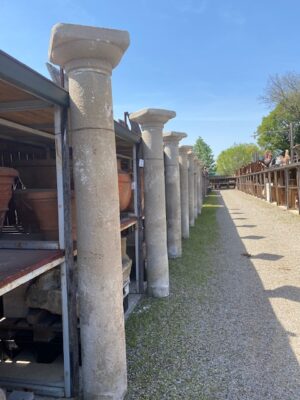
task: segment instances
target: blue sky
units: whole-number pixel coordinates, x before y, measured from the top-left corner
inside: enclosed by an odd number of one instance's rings
[[[122,117],[124,111],[133,111],[146,107],[166,108],[177,112],[177,117],[166,125],[166,130],[185,131],[189,136],[183,143],[193,145],[199,135],[211,146],[215,155],[235,143],[255,141],[252,136],[262,117],[270,111],[257,99],[264,91],[269,75],[291,71],[300,72],[300,30],[299,26],[300,0],[117,0],[84,0],[38,0],[0,0],[0,48],[47,76],[45,65],[51,27],[58,22],[66,22],[128,30],[131,38],[131,44],[120,64],[113,72],[113,89],[115,118]]]

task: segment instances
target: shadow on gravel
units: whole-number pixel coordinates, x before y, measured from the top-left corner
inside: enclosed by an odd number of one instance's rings
[[[232,220],[246,220],[249,218],[242,217],[238,217],[236,218],[232,218]]]
[[[240,237],[241,239],[245,239],[258,240],[266,238],[264,237],[266,236],[253,235],[250,235],[246,236]]]
[[[237,225],[236,227],[253,228],[257,226],[258,225],[245,224],[243,225]]]
[[[287,286],[282,286],[277,288],[273,290],[265,290],[266,295],[271,298],[282,298],[293,301],[298,302],[300,302],[300,288],[295,286],[285,285]]]
[[[271,306],[270,298],[283,298],[300,303],[300,288],[292,286],[283,286],[273,290],[265,290],[262,282],[251,260],[258,259],[269,261],[276,261],[284,257],[276,254],[264,253],[255,255],[250,258],[244,257],[241,260],[240,255],[247,252],[230,214],[222,197],[219,202],[225,207],[218,209],[219,232],[223,237],[219,251],[220,263],[218,267],[220,271],[220,295],[215,295],[219,310],[213,317],[215,322],[214,333],[222,342],[214,352],[214,363],[219,372],[214,376],[214,381],[219,383],[220,387],[219,393],[211,398],[215,400],[231,399],[254,400],[270,399],[275,400],[300,400],[300,367],[290,343],[290,337],[297,335],[284,329]],[[265,238],[260,236],[249,236],[243,237],[255,240]],[[253,228],[257,225],[241,225],[241,227]],[[222,361],[218,364],[218,355],[222,354]],[[226,324],[222,315],[226,315]],[[210,393],[206,392],[210,400]]]
[[[250,257],[253,259],[258,259],[270,261],[276,261],[283,258],[284,256],[279,255],[275,254],[265,253],[259,253],[261,254],[253,255]]]

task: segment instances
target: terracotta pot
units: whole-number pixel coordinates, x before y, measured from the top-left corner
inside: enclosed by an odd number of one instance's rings
[[[35,230],[38,223],[39,228],[44,234],[46,240],[58,240],[58,216],[57,195],[57,191],[54,189],[30,189],[26,190],[20,190],[15,192],[17,210],[20,214],[21,221],[26,229],[32,223],[32,219],[35,218],[34,224]],[[73,240],[76,240],[76,207],[74,194],[72,196],[72,232]]]
[[[14,180],[18,175],[18,171],[12,168],[10,168],[0,167],[0,229],[2,228],[4,221],[5,216],[8,209],[8,204],[11,198],[12,194],[12,188],[14,181]]]
[[[120,211],[124,211],[127,210],[130,204],[131,198],[131,190],[132,182],[131,175],[127,172],[123,171],[121,168],[121,160],[117,160],[118,162],[118,179],[119,195],[119,199]]]

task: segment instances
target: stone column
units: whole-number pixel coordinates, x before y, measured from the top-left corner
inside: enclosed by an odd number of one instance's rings
[[[168,254],[170,258],[176,258],[182,256],[181,229],[181,212],[180,189],[179,155],[178,147],[179,141],[187,136],[185,133],[171,131],[173,132],[163,133],[164,148],[165,172],[166,205],[167,231],[167,238]]]
[[[194,163],[195,181],[195,202],[196,200],[195,208],[197,216],[198,218],[199,211],[199,207],[198,190],[199,172],[199,159],[197,158],[195,158]]]
[[[198,213],[201,214],[203,203],[202,186],[202,174],[203,164],[199,159],[198,164],[198,179],[197,183],[198,199]]]
[[[166,214],[165,203],[164,153],[163,152],[163,146],[162,131],[165,123],[170,119],[175,117],[176,113],[172,111],[157,109],[144,109],[130,114],[130,119],[141,125],[143,146],[144,159],[145,215],[145,230],[147,257],[148,293],[155,297],[165,297],[169,295],[169,270],[167,246]]]
[[[194,214],[195,220],[197,219],[198,215],[198,191],[197,187],[198,175],[198,159],[195,155],[194,157]]]
[[[127,388],[126,358],[124,326],[120,229],[117,166],[112,101],[111,78],[112,69],[118,64],[129,44],[128,32],[115,30],[67,24],[56,24],[52,30],[49,54],[52,62],[64,68],[68,77],[70,100],[70,123],[72,135],[74,176],[77,214],[77,235],[79,290],[80,322],[82,354],[83,399],[123,399]]]
[[[194,200],[194,154],[191,149],[188,153],[188,180],[189,200],[189,220],[190,226],[194,226],[195,225],[195,221]]]
[[[181,146],[179,149],[179,156],[180,178],[180,188],[181,210],[181,225],[182,237],[185,239],[189,238],[189,201],[188,178],[188,158],[187,153],[194,148],[191,146]]]

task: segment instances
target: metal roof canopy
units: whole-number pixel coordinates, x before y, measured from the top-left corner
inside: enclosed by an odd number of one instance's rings
[[[17,87],[32,95],[48,102],[54,105],[65,107],[69,106],[69,96],[68,92],[45,77],[9,55],[1,50],[0,51],[0,79],[12,84]]]
[[[66,90],[24,64],[4,52],[0,50],[0,139],[9,140],[33,144],[34,140],[37,146],[46,147],[54,143],[54,106],[64,107],[69,107],[69,94]],[[114,120],[114,127],[117,143],[123,147],[129,147],[139,142],[141,137],[139,133]]]

